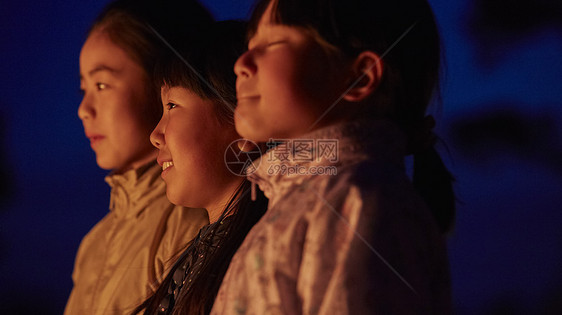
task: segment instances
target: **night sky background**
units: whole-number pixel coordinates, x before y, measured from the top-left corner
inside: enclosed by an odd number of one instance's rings
[[[446,144],[441,146],[444,158],[457,178],[456,187],[459,203],[456,227],[448,239],[455,309],[458,314],[495,314],[562,313],[562,60],[562,1],[546,0],[523,1],[477,0],[431,0],[443,37],[447,71],[442,83],[443,106],[432,111],[438,122],[437,132]],[[107,1],[49,1],[1,1],[0,9],[0,314],[61,314],[72,286],[71,275],[74,259],[80,240],[108,210],[109,190],[103,179],[107,172],[98,168],[76,113],[80,102],[78,57],[89,24]],[[252,0],[204,0],[204,4],[212,11],[217,19],[247,18]]]

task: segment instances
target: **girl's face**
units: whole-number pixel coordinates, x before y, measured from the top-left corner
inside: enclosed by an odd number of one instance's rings
[[[337,118],[334,111],[326,111],[336,101],[345,90],[343,84],[345,80],[343,67],[334,67],[332,58],[328,57],[324,50],[313,37],[299,28],[276,24],[271,21],[271,2],[259,22],[256,34],[250,40],[247,52],[240,57],[236,63],[234,69],[237,76],[237,93],[238,105],[235,112],[236,130],[245,138],[255,141],[266,141],[271,138],[294,138],[311,130],[334,122]],[[317,121],[326,113],[322,120]]]
[[[93,31],[85,42],[80,55],[80,67],[81,89],[84,95],[78,110],[78,115],[82,121],[86,136],[90,141],[92,148],[95,152],[98,165],[104,169],[113,169],[119,171],[140,167],[156,157],[156,152],[148,139],[153,126],[151,122],[155,119],[147,116],[155,111],[149,109],[156,104],[150,104],[148,77],[144,70],[126,54],[124,50],[114,44],[105,32]]]
[[[158,163],[163,166],[162,177],[167,185],[167,196],[172,203],[185,206],[206,208],[211,212],[210,208],[224,207],[224,201],[228,199],[242,179],[230,173],[225,163],[224,158],[225,151],[231,142],[239,138],[233,125],[221,122],[217,116],[213,101],[204,100],[189,90],[181,87],[162,87],[161,94],[164,111],[163,116],[151,136],[151,141],[160,151],[158,155]],[[213,215],[210,213],[211,221]]]

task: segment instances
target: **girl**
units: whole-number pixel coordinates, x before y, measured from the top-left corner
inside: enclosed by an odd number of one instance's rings
[[[211,224],[202,228],[197,238],[189,245],[155,294],[134,312],[145,310],[145,314],[208,314],[231,258],[249,230],[265,211],[268,205],[262,193],[255,202],[251,202],[250,183],[243,177],[237,176],[227,168],[225,153],[229,147],[240,153],[236,145],[229,146],[239,137],[233,123],[233,111],[236,102],[235,85],[235,76],[231,69],[236,59],[244,50],[245,24],[238,22],[221,22],[207,29],[202,33],[195,49],[180,46],[174,47],[181,53],[180,57],[173,55],[165,59],[157,66],[156,81],[162,86],[161,93],[164,114],[151,136],[152,143],[159,149],[158,161],[163,167],[162,176],[167,185],[167,194],[172,203],[208,209]]]
[[[423,117],[436,85],[439,69],[439,37],[432,12],[426,0],[319,0],[264,0],[259,3],[253,15],[248,51],[236,62],[238,108],[235,113],[236,130],[246,139],[268,143],[273,147],[262,159],[257,171],[249,176],[251,181],[258,184],[269,199],[269,210],[249,234],[232,260],[211,314],[442,314],[451,312],[448,266],[443,235],[451,226],[454,210],[451,177],[433,147],[432,119]],[[414,186],[404,172],[404,155],[414,153]]]
[[[194,1],[177,1],[159,5],[157,1],[120,1],[110,3],[93,24],[80,55],[81,89],[84,95],[78,111],[99,167],[113,171],[105,180],[111,187],[110,211],[83,239],[77,254],[73,276],[74,286],[65,310],[65,314],[122,314],[130,311],[155,291],[171,264],[171,259],[177,256],[187,242],[195,237],[200,227],[208,223],[208,217],[204,209],[188,209],[170,204],[165,195],[165,184],[160,177],[161,170],[156,162],[157,150],[151,146],[149,136],[161,114],[158,94],[153,90],[151,78],[154,62],[169,49],[154,32],[153,28],[173,42],[176,32],[185,39],[190,37],[190,33],[211,23],[211,15]]]

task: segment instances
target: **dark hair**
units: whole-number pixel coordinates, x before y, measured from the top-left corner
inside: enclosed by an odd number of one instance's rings
[[[226,124],[233,124],[232,110],[236,104],[235,82],[236,78],[232,69],[236,60],[244,51],[245,23],[233,21],[217,22],[203,32],[195,44],[192,42],[177,46],[174,53],[161,60],[156,66],[154,78],[158,86],[181,87],[191,90],[203,99],[212,100],[216,107],[218,116]],[[188,289],[180,290],[174,305],[173,314],[209,314],[227,269],[234,254],[251,228],[262,216],[267,208],[267,200],[261,191],[258,192],[256,201],[252,201],[250,192],[251,184],[246,178],[233,195],[218,221],[219,222],[225,217],[231,215],[231,220],[226,229],[225,237],[220,240],[213,252],[207,254],[201,270]],[[183,265],[186,255],[176,262],[153,296],[135,310],[135,314],[146,308],[146,314],[156,314],[161,301],[168,293],[168,289],[176,269]]]
[[[156,64],[153,79],[158,89],[162,86],[173,87],[179,86],[190,90],[203,99],[213,101],[218,116],[223,123],[234,124],[233,119],[234,109],[236,105],[236,90],[235,86],[236,78],[233,68],[235,61],[245,50],[245,41],[246,23],[239,21],[221,21],[210,26],[191,41],[180,42],[174,47],[174,51],[170,51]]]
[[[452,178],[432,144],[421,148],[417,141],[426,111],[437,89],[440,70],[441,50],[440,39],[434,15],[427,0],[319,0],[315,1],[297,0],[260,0],[256,6],[250,22],[249,37],[256,32],[258,24],[268,5],[272,2],[271,20],[277,23],[301,28],[313,34],[321,44],[325,43],[347,60],[352,60],[363,51],[373,51],[383,58],[384,72],[378,87],[371,97],[372,103],[370,117],[390,119],[401,127],[410,140],[409,151],[415,155],[414,184],[432,210],[440,228],[444,233],[452,226],[455,209],[455,201],[452,185]]]
[[[261,190],[256,189],[256,200],[251,201],[251,184],[246,178],[233,195],[218,221],[222,221],[226,216],[231,215],[231,220],[225,231],[226,237],[222,238],[212,252],[206,253],[207,257],[204,261],[199,273],[193,280],[188,290],[180,290],[173,307],[172,314],[209,314],[225,274],[232,258],[250,230],[264,214],[267,208],[268,201]],[[184,256],[176,262],[160,285],[156,292],[132,313],[137,314],[145,309],[145,314],[158,314],[158,308],[160,303],[168,293],[168,288],[173,280],[174,273],[185,261],[188,257]]]
[[[162,38],[173,45],[181,39],[186,40],[198,33],[198,30],[202,29],[213,22],[213,18],[208,11],[195,0],[171,0],[166,1],[146,0],[117,0],[108,4],[97,17],[88,32],[88,36],[95,31],[105,32],[112,42],[124,50],[128,56],[144,69],[149,79],[152,75],[154,70],[155,63],[170,50]],[[151,118],[150,124],[155,127],[162,114],[162,109],[159,90],[147,89],[150,104],[155,104],[149,108],[150,112],[147,116]],[[146,84],[151,84],[150,78]]]

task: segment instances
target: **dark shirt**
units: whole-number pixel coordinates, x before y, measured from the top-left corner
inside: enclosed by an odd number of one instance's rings
[[[172,269],[173,277],[168,286],[168,293],[161,301],[158,308],[158,314],[171,314],[177,298],[179,297],[180,292],[184,293],[191,288],[192,283],[199,274],[211,253],[214,252],[221,241],[226,235],[227,227],[232,221],[230,216],[221,220],[201,228],[198,235],[184,252]],[[149,314],[145,311],[145,315]]]

